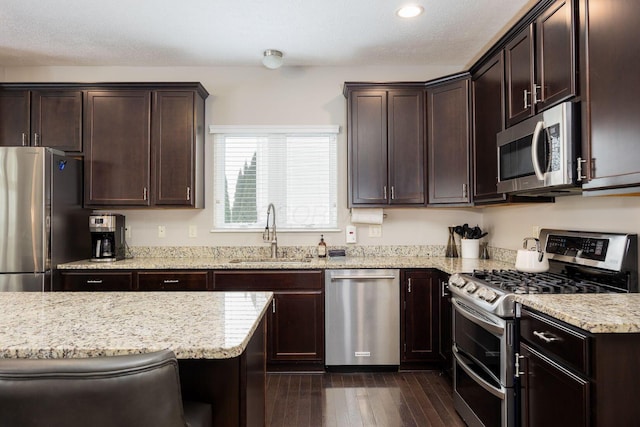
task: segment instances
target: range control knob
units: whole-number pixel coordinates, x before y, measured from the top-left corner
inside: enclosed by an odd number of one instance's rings
[[[451,276],[449,280],[449,285],[451,285],[458,288],[463,288],[466,283],[465,279],[456,273]]]
[[[478,286],[474,283],[470,282],[466,285],[465,289],[467,293],[471,293],[475,292],[478,288]]]
[[[486,301],[491,303],[492,302],[496,300],[498,296],[494,291],[490,290],[487,289],[485,293],[484,298]]]

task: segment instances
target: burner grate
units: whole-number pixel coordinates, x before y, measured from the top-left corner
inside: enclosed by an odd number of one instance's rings
[[[559,294],[620,292],[623,290],[616,288],[611,288],[606,284],[584,278],[573,278],[567,275],[552,272],[536,273],[521,272],[514,270],[477,270],[473,272],[472,276],[490,284],[492,286],[516,294]]]

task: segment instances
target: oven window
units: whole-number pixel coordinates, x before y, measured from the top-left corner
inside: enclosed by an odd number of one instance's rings
[[[504,425],[501,420],[502,412],[502,400],[488,392],[479,385],[462,369],[457,366],[455,368],[455,390],[472,410],[476,416],[480,419],[485,426],[499,426]]]
[[[472,322],[454,310],[455,316],[454,341],[458,349],[486,368],[495,378],[492,382],[501,379],[500,359],[501,343],[501,338],[489,332],[480,326]]]

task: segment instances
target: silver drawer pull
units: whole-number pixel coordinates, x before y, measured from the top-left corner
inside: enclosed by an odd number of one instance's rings
[[[555,341],[559,341],[560,339],[556,337],[550,336],[545,335],[545,332],[534,331],[533,334],[533,335],[537,337],[543,341],[547,343],[550,343]]]
[[[163,284],[175,284],[179,283],[179,280],[177,279],[165,279],[164,281],[163,279]]]
[[[103,282],[103,280],[87,280],[86,283],[89,284],[102,284]]]

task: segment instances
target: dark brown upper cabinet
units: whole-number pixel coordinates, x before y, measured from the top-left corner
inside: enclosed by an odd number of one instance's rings
[[[472,102],[472,143],[473,163],[472,167],[473,173],[473,202],[483,202],[502,201],[506,200],[505,194],[497,192],[497,152],[496,135],[504,129],[504,69],[503,52],[500,51],[482,65],[472,76],[471,82]]]
[[[462,205],[471,203],[470,182],[470,138],[469,115],[469,74],[446,82],[427,87],[427,131],[429,187],[428,205]]]
[[[507,98],[506,107],[506,125],[511,126],[551,106],[576,95],[576,24],[574,0],[557,0],[552,3],[531,23],[506,44],[504,50],[505,58]]]
[[[150,182],[151,150],[150,125],[151,115],[151,90],[89,90],[86,94],[86,107],[87,119],[85,129],[85,205],[91,207],[120,205],[125,206],[150,206]]]
[[[385,85],[354,83],[345,83],[348,111],[348,146],[349,206],[425,205],[425,150],[424,89],[422,85]]]
[[[37,90],[0,89],[0,146],[43,146],[76,153],[82,151],[82,90],[51,90],[47,89]]]
[[[203,186],[204,102],[206,94],[200,85],[177,85],[173,86],[129,88],[125,90],[115,88],[87,90],[85,97],[87,119],[85,123],[85,205],[91,207],[143,207],[147,206],[170,207],[203,207]]]
[[[639,141],[640,129],[640,86],[637,81],[640,68],[640,52],[639,48],[640,30],[638,19],[640,15],[640,2],[633,0],[580,0],[580,47],[582,52],[580,65],[582,92],[582,156],[586,161],[583,165],[583,174],[588,182],[583,183],[583,195],[630,194],[640,194],[640,145]]]

